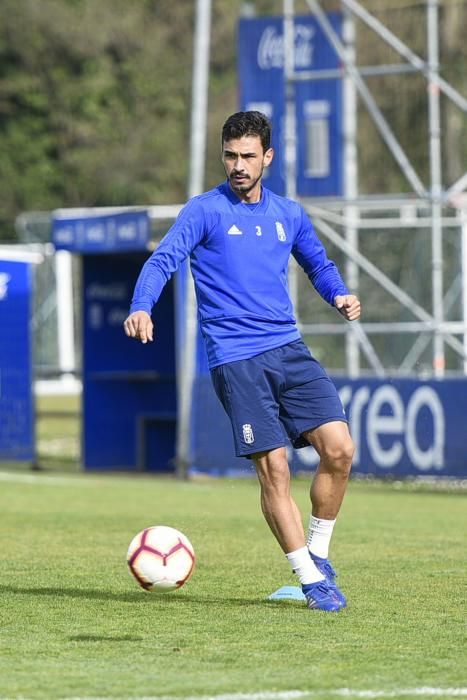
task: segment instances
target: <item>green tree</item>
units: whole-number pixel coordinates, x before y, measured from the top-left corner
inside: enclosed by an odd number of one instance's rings
[[[0,223],[4,231],[11,226],[16,214],[25,209],[49,209],[60,206],[84,206],[176,201],[185,197],[192,44],[192,4],[159,2],[125,2],[121,0],[3,0],[1,8],[0,51],[0,179],[3,194],[0,209]]]

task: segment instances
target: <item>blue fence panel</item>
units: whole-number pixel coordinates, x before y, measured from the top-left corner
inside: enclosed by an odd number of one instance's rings
[[[168,284],[154,310],[156,341],[145,345],[127,338],[124,334],[122,324],[128,313],[128,306],[137,277],[146,256],[139,253],[120,255],[83,255],[83,452],[84,464],[87,469],[117,469],[174,472],[176,411],[174,308],[172,283]]]
[[[383,477],[411,477],[418,476],[467,478],[467,453],[464,433],[467,416],[467,379],[449,379],[442,381],[421,381],[409,379],[387,380],[334,378],[346,411],[352,436],[356,445],[353,472]],[[206,471],[219,475],[240,475],[252,473],[251,462],[235,457],[230,425],[212,388],[208,374],[199,374],[195,386],[194,428],[195,434],[194,471]],[[289,460],[293,472],[316,469],[318,457],[314,449],[310,447],[299,450],[289,449]]]
[[[35,453],[34,410],[33,391],[31,319],[31,303],[32,279],[30,263],[0,260],[0,459],[15,461],[34,461]]]
[[[115,469],[171,472],[175,470],[176,402],[174,304],[173,284],[169,282],[153,312],[158,341],[144,345],[130,340],[124,335],[122,324],[127,315],[135,283],[142,266],[148,255],[147,249],[151,231],[147,210],[112,212],[96,215],[88,211],[64,211],[55,213],[53,221],[53,240],[56,247],[83,254],[83,458],[85,469]]]
[[[441,381],[419,381],[410,379],[345,381],[335,380],[349,418],[350,429],[356,443],[355,471],[380,475],[405,476],[421,475],[467,477],[467,458],[465,446],[464,432],[467,415],[467,379],[448,379]]]

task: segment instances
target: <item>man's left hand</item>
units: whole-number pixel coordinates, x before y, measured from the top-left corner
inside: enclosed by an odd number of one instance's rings
[[[349,321],[359,320],[361,312],[361,305],[359,299],[355,295],[349,294],[351,295],[339,295],[335,297],[334,304],[338,311]]]

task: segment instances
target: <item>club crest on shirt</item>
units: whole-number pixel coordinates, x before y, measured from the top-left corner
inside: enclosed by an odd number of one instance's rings
[[[277,221],[275,222],[276,230],[279,241],[283,242],[286,241],[286,234],[282,223]]]
[[[251,424],[244,424],[242,427],[243,432],[243,436],[244,442],[248,444],[252,444],[254,441],[254,437],[253,430]]]

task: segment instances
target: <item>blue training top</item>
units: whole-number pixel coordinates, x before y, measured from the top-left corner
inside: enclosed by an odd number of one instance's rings
[[[241,201],[231,189],[227,181],[215,188],[190,200],[181,211],[176,221],[143,267],[137,281],[131,306],[131,313],[142,309],[150,314],[164,286],[185,258],[190,255],[198,306],[198,315],[207,350],[209,367],[248,358],[298,339],[299,335],[288,290],[287,275],[288,261],[291,253],[305,271],[316,290],[332,306],[337,295],[346,295],[348,291],[334,263],[328,259],[324,248],[303,208],[296,202],[276,195],[263,186],[259,203],[247,204]]]

